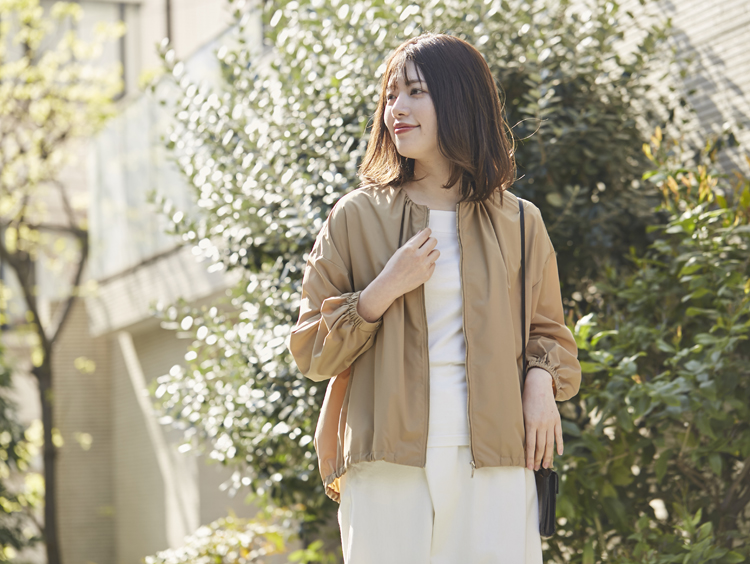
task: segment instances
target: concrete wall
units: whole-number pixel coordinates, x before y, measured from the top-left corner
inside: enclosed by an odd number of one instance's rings
[[[750,154],[750,55],[750,3],[743,0],[729,0],[706,2],[694,0],[676,0],[664,3],[664,12],[672,17],[677,34],[676,39],[680,57],[695,57],[695,63],[692,71],[683,82],[686,91],[695,91],[687,97],[697,112],[698,123],[701,130],[719,132],[725,123],[733,127],[738,133],[738,140],[745,147],[729,151],[722,159],[722,165],[729,170],[738,167],[750,174],[750,168],[743,155]]]
[[[112,461],[114,452],[112,411],[113,401],[110,361],[111,350],[107,338],[91,338],[88,329],[88,320],[83,302],[79,301],[74,307],[68,322],[56,345],[54,353],[55,425],[59,429],[65,444],[58,450],[58,512],[59,532],[64,560],[71,563],[98,563],[114,562],[114,546],[111,541],[115,528],[115,506]]]
[[[150,399],[144,395],[144,386],[163,373],[184,354],[184,345],[175,339],[173,333],[153,328],[134,333],[119,333],[110,337],[113,346],[117,351],[113,358],[112,372],[113,384],[113,440],[115,447],[112,463],[114,495],[117,510],[115,538],[117,563],[134,563],[144,556],[180,543],[183,538],[198,527],[198,512],[196,459],[181,456],[176,452],[175,442],[158,422],[153,412]]]
[[[159,424],[146,391],[148,384],[183,359],[186,343],[151,320],[97,337],[90,336],[85,303],[79,300],[55,350],[56,424],[65,442],[59,450],[58,483],[59,491],[58,506],[64,562],[72,564],[138,564],[143,557],[183,543],[184,537],[199,527],[233,511],[238,515],[250,517],[257,512],[256,508],[245,505],[242,496],[232,498],[218,486],[229,477],[230,471],[189,453],[183,455],[177,451],[180,434]]]
[[[696,111],[694,126],[688,138],[697,142],[705,138],[706,133],[719,133],[725,124],[733,128],[742,147],[728,151],[721,157],[720,166],[726,170],[740,169],[750,174],[750,168],[743,155],[750,153],[750,58],[747,54],[750,46],[750,3],[744,0],[703,1],[697,0],[660,0],[648,3],[642,8],[637,0],[627,0],[621,3],[621,10],[630,9],[642,19],[647,22],[649,13],[671,18],[674,32],[673,44],[677,50],[678,60],[688,65],[688,75],[677,81],[690,104]]]

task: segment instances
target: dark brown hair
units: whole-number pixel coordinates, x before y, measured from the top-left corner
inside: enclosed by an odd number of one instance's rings
[[[499,190],[502,204],[502,192],[510,187],[515,179],[515,163],[512,136],[506,135],[507,126],[498,89],[487,63],[477,49],[462,39],[453,36],[428,32],[403,42],[387,60],[381,84],[381,92],[365,157],[359,169],[361,185],[399,186],[414,179],[414,159],[403,157],[397,151],[384,121],[388,85],[402,72],[407,85],[419,81],[419,76],[411,81],[406,73],[406,61],[412,61],[425,79],[436,111],[439,151],[450,163],[450,177],[446,189],[460,181],[461,200],[483,201]]]

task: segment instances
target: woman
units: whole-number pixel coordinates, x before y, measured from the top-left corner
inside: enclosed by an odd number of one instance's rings
[[[559,455],[564,451],[557,403],[577,394],[581,376],[575,341],[564,321],[555,253],[537,207],[523,201],[526,219],[526,361],[529,371],[523,383],[519,200],[507,190],[514,178],[514,162],[499,95],[490,71],[478,50],[456,37],[428,33],[404,42],[388,59],[370,140],[360,173],[363,185],[342,197],[332,209],[309,255],[302,285],[300,316],[288,345],[302,373],[312,381],[330,380],[314,442],[327,495],[340,503],[338,511],[344,557],[348,564],[389,563],[541,563],[542,559],[534,469],[551,466],[555,441]]]

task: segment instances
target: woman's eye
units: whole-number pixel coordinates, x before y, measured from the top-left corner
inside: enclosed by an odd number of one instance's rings
[[[415,88],[411,90],[410,94],[413,95],[416,93],[424,93],[424,91],[420,89]],[[386,100],[391,100],[391,99],[396,97],[395,95],[391,94],[387,94],[386,96]]]

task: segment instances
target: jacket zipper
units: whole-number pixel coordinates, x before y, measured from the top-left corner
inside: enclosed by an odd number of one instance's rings
[[[463,274],[463,254],[461,246],[459,212],[460,206],[460,202],[456,204],[456,222],[459,253],[459,271],[461,284],[462,302],[462,330],[464,337],[466,348],[465,363],[465,367],[467,386],[467,417],[469,425],[470,445],[470,449],[472,457],[471,463],[471,477],[473,478],[476,466],[473,446],[474,444],[472,433],[470,401],[471,396],[470,389],[470,381],[468,371],[468,341],[465,328],[466,323],[465,306],[465,298]]]
[[[425,435],[424,459],[423,466],[426,466],[427,454],[427,448],[429,432],[430,400],[430,375],[429,346],[428,323],[426,312],[426,306],[425,287],[423,283],[421,287],[423,320],[424,324],[424,347],[427,370],[426,402],[427,408],[427,413],[425,419]],[[430,212],[428,207],[427,212],[427,218],[423,229],[427,228],[429,225]]]

